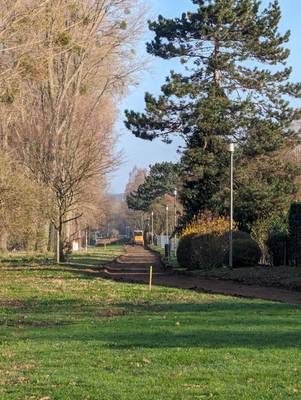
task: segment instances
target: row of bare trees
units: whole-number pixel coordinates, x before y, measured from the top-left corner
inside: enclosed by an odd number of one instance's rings
[[[118,156],[114,151],[115,138],[114,129],[118,103],[125,92],[139,66],[135,59],[134,46],[141,29],[143,12],[135,0],[0,0],[0,76],[1,158],[8,169],[0,173],[11,175],[10,192],[18,194],[19,202],[8,203],[0,193],[0,206],[3,213],[14,215],[18,206],[22,214],[29,216],[26,206],[28,199],[28,181],[33,185],[33,209],[43,210],[39,218],[28,217],[28,229],[35,226],[36,233],[41,230],[51,231],[50,226],[54,227],[57,233],[56,251],[58,262],[63,254],[66,225],[72,221],[91,223],[100,214],[102,197],[106,187],[106,178],[118,163]],[[17,229],[12,222],[1,226],[2,248],[5,248]],[[19,227],[20,232],[27,228],[24,220]],[[18,176],[19,182],[17,186],[13,183],[13,175]]]

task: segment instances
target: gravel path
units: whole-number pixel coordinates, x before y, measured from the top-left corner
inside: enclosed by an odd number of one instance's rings
[[[178,288],[189,289],[206,292],[234,296],[250,298],[254,298],[277,301],[295,304],[301,304],[301,292],[287,290],[285,289],[242,284],[231,281],[212,279],[204,279],[192,276],[178,274],[172,271],[166,271],[162,269],[159,256],[140,246],[126,246],[126,253],[105,268],[104,275],[112,279],[130,282],[148,283],[149,279],[149,269],[152,264],[154,272],[153,279],[153,284],[163,286]]]

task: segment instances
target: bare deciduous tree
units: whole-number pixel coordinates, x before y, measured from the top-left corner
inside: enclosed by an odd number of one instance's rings
[[[12,140],[19,156],[36,179],[50,188],[56,203],[56,215],[52,215],[51,219],[58,233],[58,238],[61,238],[63,227],[70,220],[79,218],[82,214],[78,209],[79,200],[86,187],[94,177],[107,175],[116,165],[118,160],[114,156],[114,139],[113,128],[117,102],[129,83],[132,75],[139,68],[134,62],[132,44],[140,30],[141,11],[130,14],[134,4],[128,0],[100,0],[96,1],[76,0],[54,0],[45,2],[31,22],[34,47],[27,46],[22,55],[23,63],[21,91],[26,94],[18,104],[20,118],[13,123]],[[30,5],[35,8],[37,2],[31,0]]]

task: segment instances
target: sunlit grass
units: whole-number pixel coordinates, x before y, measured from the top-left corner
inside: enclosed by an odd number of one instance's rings
[[[93,265],[97,266],[100,265],[104,265],[116,258],[124,252],[124,246],[117,244],[108,245],[97,247],[89,247],[87,253],[84,249],[80,252],[75,252],[69,257],[68,262],[75,264],[88,265]]]
[[[37,400],[42,398],[72,400],[82,399],[97,400],[219,399],[244,400],[299,399],[301,395],[300,373],[301,357],[301,307],[271,302],[247,300],[158,287],[149,293],[147,286],[116,283],[98,278],[79,268],[75,270],[66,265],[42,265],[38,267],[1,265],[0,270],[0,339],[1,347],[0,370],[0,400]]]

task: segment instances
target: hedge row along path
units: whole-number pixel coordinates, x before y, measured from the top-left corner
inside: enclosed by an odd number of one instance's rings
[[[172,271],[167,271],[162,268],[159,255],[156,254],[139,246],[126,246],[126,252],[105,268],[101,274],[104,277],[116,280],[137,283],[148,283],[149,279],[149,271],[151,264],[154,270],[153,281],[154,285],[202,291],[210,293],[250,298],[255,298],[295,304],[301,304],[301,292],[271,287],[266,287],[254,285],[247,285],[231,281],[212,279],[204,279],[187,275],[181,275]]]

